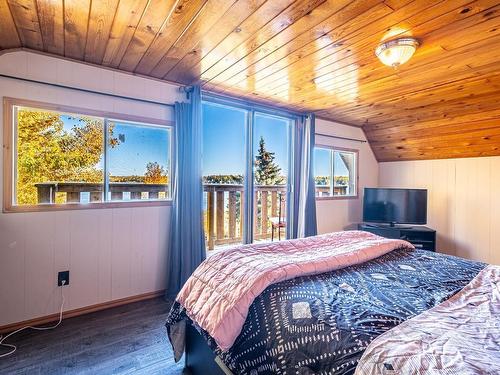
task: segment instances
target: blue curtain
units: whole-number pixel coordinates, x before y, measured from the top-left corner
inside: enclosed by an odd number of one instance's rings
[[[203,203],[202,168],[202,115],[201,92],[199,86],[195,86],[189,93],[190,97],[190,103],[175,103],[175,157],[173,202],[171,220],[170,241],[168,251],[168,281],[166,293],[166,298],[174,299],[182,286],[196,268],[206,257],[202,215]]]
[[[298,238],[312,236],[317,234],[315,191],[315,186],[313,164],[313,160],[315,140],[315,118],[314,114],[302,117],[298,119],[295,127],[294,142],[293,188],[293,201],[291,207],[291,217],[290,238]]]

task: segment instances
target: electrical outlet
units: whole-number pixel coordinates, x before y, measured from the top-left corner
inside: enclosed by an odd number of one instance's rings
[[[58,273],[58,286],[62,286],[63,285],[62,282],[65,281],[65,282],[64,286],[69,285],[69,271],[62,271]]]

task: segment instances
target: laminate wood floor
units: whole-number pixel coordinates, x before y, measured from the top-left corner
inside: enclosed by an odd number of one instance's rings
[[[94,374],[98,375],[117,374],[146,374],[150,375],[163,374],[182,375],[183,360],[176,364],[173,359],[172,351],[166,336],[164,323],[171,304],[160,298],[156,298],[65,320],[57,329],[49,331],[24,331],[7,340],[7,342],[17,345],[18,349],[13,355],[0,359],[0,374],[45,374],[55,375]],[[0,348],[0,354],[5,352],[5,348]]]

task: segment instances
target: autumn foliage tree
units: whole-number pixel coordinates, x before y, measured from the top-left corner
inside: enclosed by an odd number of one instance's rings
[[[149,184],[167,184],[168,180],[167,174],[165,170],[159,163],[155,162],[149,162],[146,166],[146,171],[144,175],[144,183]]]
[[[17,115],[17,204],[37,204],[37,190],[35,184],[43,182],[103,182],[103,171],[98,166],[103,153],[103,120],[89,117],[68,118],[73,124],[71,130],[65,129],[63,120],[59,113],[26,109],[19,109]],[[115,147],[119,144],[119,140],[113,137],[113,131],[111,127],[109,141],[111,147]]]

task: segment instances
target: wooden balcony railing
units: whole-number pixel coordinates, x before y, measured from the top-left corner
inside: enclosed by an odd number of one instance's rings
[[[208,249],[211,250],[216,246],[233,244],[242,242],[243,238],[243,226],[242,213],[244,212],[245,198],[244,189],[243,185],[231,184],[205,184],[204,187],[206,206],[204,221]],[[270,219],[279,217],[280,208],[279,208],[281,196],[281,209],[282,217],[281,221],[284,222],[286,215],[286,185],[268,185],[264,186],[256,186],[254,191],[253,218],[253,231],[255,240],[271,239],[271,232],[272,228]],[[276,228],[275,233],[276,237],[278,230],[284,231],[284,228]]]
[[[330,196],[330,185],[316,185],[316,196],[320,197],[325,196]],[[348,186],[346,185],[335,185],[333,189],[334,191],[334,196],[339,196],[346,195]]]
[[[55,182],[48,182],[35,184],[38,196],[38,203],[56,203],[56,193],[65,193],[65,202],[70,203],[78,203],[82,202],[82,193],[89,193],[89,202],[99,202],[103,201],[103,184],[94,183],[74,182],[61,183]],[[160,192],[164,197],[168,191],[168,185],[164,184],[151,184],[128,182],[110,182],[109,187],[112,201],[124,200],[124,193],[130,193],[130,200],[151,199],[156,199],[160,198]]]
[[[243,230],[244,222],[241,215],[244,211],[245,199],[244,186],[239,184],[204,184],[206,206],[204,214],[205,231],[208,250],[212,250],[217,246],[234,244],[243,242]],[[276,220],[279,216],[279,208],[281,203],[281,222],[286,222],[286,185],[261,185],[255,187],[253,203],[253,232],[254,240],[266,240],[272,237],[272,229],[271,219]],[[330,192],[330,186],[316,186],[316,196],[327,196]],[[346,195],[347,186],[334,186],[334,195]],[[284,237],[285,228],[275,228],[275,238],[279,237],[277,231],[281,231]]]

